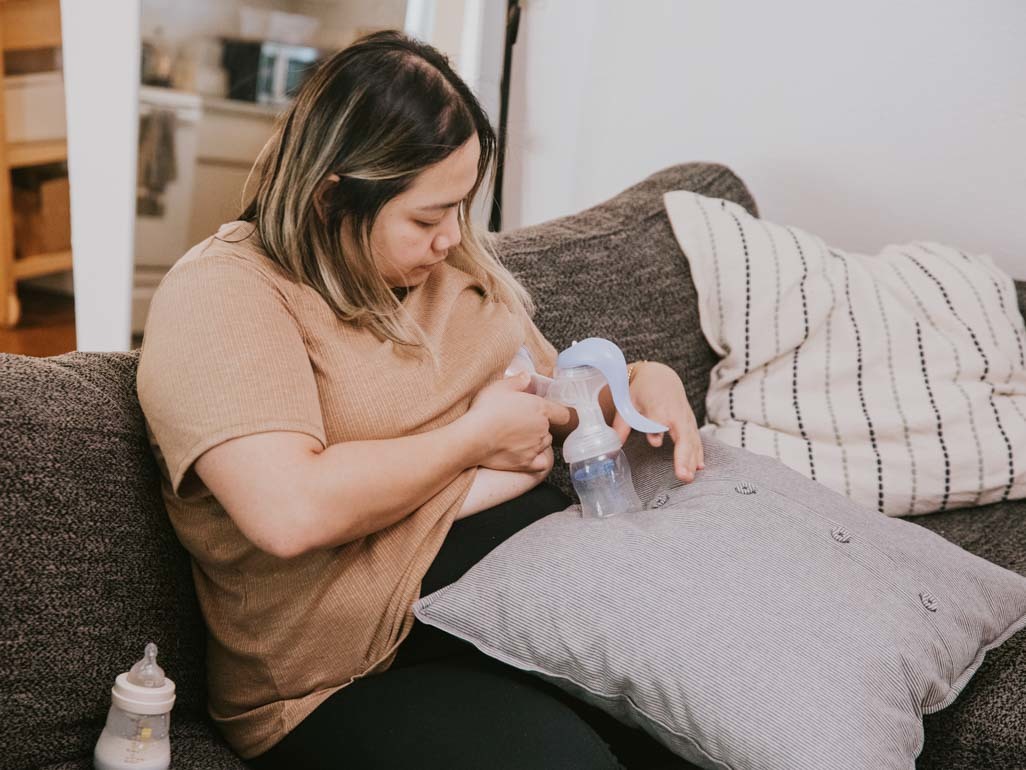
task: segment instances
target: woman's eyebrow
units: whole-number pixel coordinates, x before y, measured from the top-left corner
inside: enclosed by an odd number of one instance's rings
[[[441,210],[454,207],[462,203],[462,200],[448,203],[433,204],[419,207],[417,207],[417,210]]]

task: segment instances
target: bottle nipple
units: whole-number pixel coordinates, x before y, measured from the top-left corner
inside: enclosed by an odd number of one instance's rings
[[[151,687],[162,687],[166,681],[163,669],[157,664],[156,659],[158,649],[155,643],[150,642],[145,646],[144,658],[134,664],[128,674],[127,678],[130,683],[140,686]]]

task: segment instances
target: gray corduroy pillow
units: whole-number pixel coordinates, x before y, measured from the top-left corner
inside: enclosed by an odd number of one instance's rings
[[[455,583],[419,600],[413,608],[419,620],[470,642],[492,657],[539,675],[653,735],[675,753],[703,767],[761,770],[912,769],[923,746],[922,715],[949,706],[972,676],[986,654],[1026,624],[1026,578],[973,555],[924,528],[865,509],[775,461],[705,438],[706,468],[690,486],[674,481],[670,445],[655,451],[635,435],[627,448],[645,511],[601,520],[580,518],[578,506],[548,516],[505,541]]]

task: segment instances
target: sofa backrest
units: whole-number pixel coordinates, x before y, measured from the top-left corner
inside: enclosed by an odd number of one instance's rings
[[[48,359],[0,354],[0,544],[4,566],[0,573],[0,736],[0,767],[37,767],[90,755],[104,722],[114,678],[142,656],[145,643],[153,640],[159,647],[158,661],[177,684],[177,697],[172,720],[199,719],[205,713],[204,630],[193,587],[188,557],[172,530],[161,499],[159,473],[150,452],[135,391],[136,353],[72,353]]]

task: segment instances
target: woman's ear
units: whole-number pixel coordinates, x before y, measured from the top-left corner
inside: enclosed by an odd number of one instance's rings
[[[329,174],[318,186],[314,195],[314,208],[321,220],[325,220],[325,197],[332,188],[339,183],[340,177],[336,174]]]

